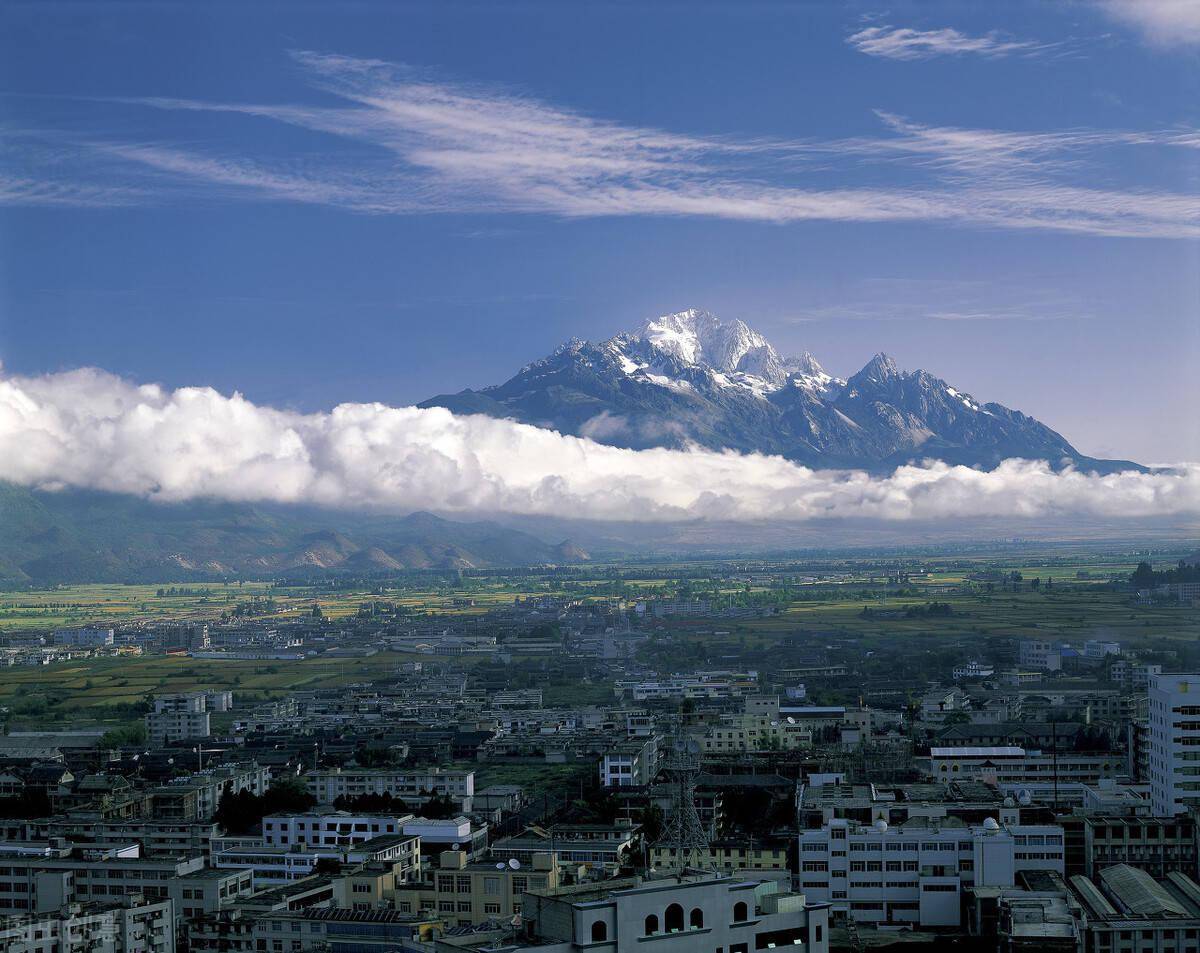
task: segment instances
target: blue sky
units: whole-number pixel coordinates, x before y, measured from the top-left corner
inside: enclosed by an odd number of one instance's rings
[[[8,3],[0,12],[0,352],[7,373],[29,374],[93,364],[139,381],[211,385],[267,403],[310,411],[345,401],[415,402],[436,393],[497,382],[568,337],[603,338],[656,314],[694,306],[749,321],[785,352],[812,350],[833,373],[852,373],[878,350],[1045,420],[1089,453],[1156,461],[1200,459],[1194,411],[1200,362],[1200,5],[1186,0],[1114,2],[846,4],[100,4]]]

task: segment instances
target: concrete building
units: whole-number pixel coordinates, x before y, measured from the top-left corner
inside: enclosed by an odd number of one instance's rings
[[[808,904],[803,896],[784,891],[777,882],[761,883],[708,873],[647,880],[636,879],[525,893],[521,911],[525,942],[517,941],[507,950],[535,946],[540,953],[575,953],[586,950],[596,953],[630,953],[647,949],[647,944],[663,940],[679,950],[720,950],[737,953],[781,947],[802,949],[809,953],[827,953],[829,946],[829,910],[825,904]],[[484,948],[480,942],[449,945],[441,941],[438,950]]]
[[[644,741],[626,741],[615,746],[603,755],[599,764],[600,783],[604,787],[629,786],[644,786],[652,782],[658,770],[658,746],[655,737]]]
[[[155,697],[154,710],[145,716],[145,725],[150,746],[160,747],[179,742],[204,739],[211,736],[210,718],[205,693],[181,693]]]
[[[66,904],[56,911],[0,918],[0,953],[175,953],[175,908],[172,900],[148,901],[139,894],[126,894],[118,899]]]
[[[1085,913],[1086,950],[1108,953],[1197,953],[1200,949],[1200,885],[1182,873],[1174,872],[1159,881],[1143,870],[1119,864],[1101,871],[1095,880],[1079,875],[1070,878],[1070,884]]]
[[[1044,869],[1062,874],[1064,867],[1064,835],[1058,825],[1002,825],[990,817],[978,825],[968,826],[954,819],[932,824],[919,818],[894,827],[881,820],[867,826],[844,820],[831,821],[818,830],[800,832],[798,889],[810,899],[831,903],[833,910],[860,922],[935,927],[959,927],[962,917],[962,892],[974,887],[1011,887],[1018,872]]]
[[[1081,874],[1091,878],[1107,867],[1127,864],[1143,869],[1156,879],[1163,879],[1174,870],[1193,876],[1197,874],[1197,827],[1195,819],[1189,816],[1158,817],[1121,815],[1117,816],[1095,815],[1090,816],[1064,815],[1061,819],[1065,834],[1067,849],[1066,874],[1071,875]]]
[[[1052,752],[1013,746],[980,747],[964,746],[960,747],[931,747],[929,755],[915,758],[916,767],[932,779],[943,781],[962,779],[980,780],[992,784],[1032,784],[1037,782],[1095,784],[1104,778],[1110,778],[1125,774],[1125,758],[1117,753]]]
[[[291,848],[295,846],[349,846],[377,837],[403,833],[405,823],[414,820],[414,815],[361,814],[338,810],[316,810],[300,814],[274,814],[266,816],[262,823],[262,838],[264,846]]]
[[[1062,654],[1058,645],[1048,640],[1026,639],[1019,642],[1018,659],[1021,668],[1048,671],[1059,671],[1062,667]]]
[[[1176,815],[1200,805],[1200,674],[1159,674],[1149,678],[1149,730],[1147,759],[1153,812],[1159,816]]]
[[[437,915],[450,924],[460,926],[478,925],[497,919],[509,920],[520,911],[522,894],[528,890],[558,889],[563,871],[556,859],[549,853],[534,854],[529,863],[515,867],[503,862],[471,863],[464,851],[444,851],[439,855],[436,867],[423,870],[420,877],[413,882],[396,884],[391,903],[399,913]]]
[[[259,890],[312,876],[321,860],[332,860],[342,864],[386,865],[394,877],[404,880],[419,874],[421,863],[420,840],[416,837],[392,834],[380,836],[353,844],[324,846],[297,844],[290,847],[240,844],[213,850],[213,867],[220,869],[243,869],[252,872],[254,889]]]
[[[462,803],[465,811],[471,810],[471,799],[474,794],[475,772],[433,768],[421,771],[355,768],[335,768],[310,771],[303,778],[311,794],[322,804],[330,804],[340,797],[350,798],[367,794],[386,794],[416,803],[424,801],[434,794],[446,796]]]
[[[98,628],[84,627],[84,628],[56,630],[53,635],[54,645],[69,646],[84,648],[94,648],[114,645],[114,630],[110,628]]]

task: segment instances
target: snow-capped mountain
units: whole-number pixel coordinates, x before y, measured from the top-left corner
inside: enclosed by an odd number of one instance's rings
[[[1111,470],[1112,462],[1086,459],[1063,437],[1035,419],[995,403],[984,403],[923,370],[904,372],[886,355],[878,354],[846,381],[830,375],[810,353],[785,358],[759,333],[740,320],[724,321],[707,312],[693,309],[648,320],[638,328],[599,343],[571,340],[501,385],[435,397],[421,405],[508,418],[625,447],[688,446],[777,454],[811,466],[886,469],[914,460],[935,459],[989,468],[1005,458],[1020,457]]]

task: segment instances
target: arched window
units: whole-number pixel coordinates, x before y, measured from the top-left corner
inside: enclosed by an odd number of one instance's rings
[[[657,915],[652,914],[645,917],[645,935],[649,936],[658,932],[659,930],[659,921]]]
[[[698,907],[692,909],[689,915],[689,927],[696,929],[703,928],[704,924],[704,918],[703,911]]]
[[[599,942],[607,940],[607,924],[603,921],[598,920],[593,922],[591,929],[591,938],[592,942]]]
[[[745,922],[748,918],[748,908],[746,903],[739,901],[734,905],[733,912],[733,916],[734,922]]]
[[[684,928],[684,912],[683,908],[680,904],[674,903],[667,907],[664,917],[664,928],[666,932],[681,932]]]

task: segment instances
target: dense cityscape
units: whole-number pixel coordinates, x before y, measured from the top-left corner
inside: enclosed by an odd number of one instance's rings
[[[2,950],[457,951],[627,949],[659,937],[692,949],[866,950],[903,940],[907,949],[1190,951],[1200,947],[1200,785],[1189,749],[1200,741],[1200,671],[1195,554],[1007,544],[986,552],[535,568],[519,571],[430,570],[376,578],[56,587],[7,593],[1,605],[0,944]]]

